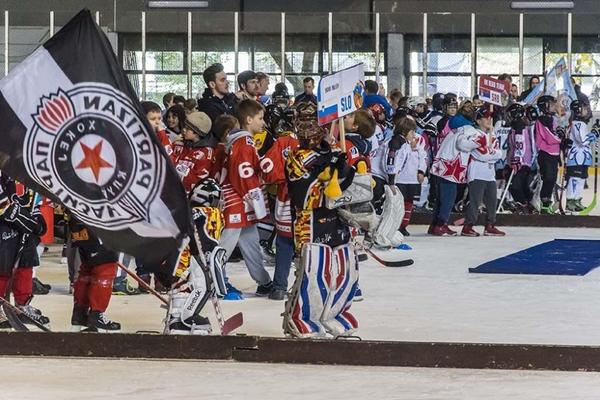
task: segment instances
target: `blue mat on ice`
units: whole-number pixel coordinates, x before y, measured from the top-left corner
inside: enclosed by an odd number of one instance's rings
[[[581,276],[586,274],[593,269],[600,266],[600,240],[586,240],[556,239],[526,249],[485,263],[475,268],[469,268],[469,273],[524,274],[549,275],[572,275]]]

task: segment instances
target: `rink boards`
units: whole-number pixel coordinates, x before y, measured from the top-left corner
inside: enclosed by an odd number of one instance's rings
[[[242,362],[379,366],[454,368],[580,371],[600,371],[600,346],[582,346],[474,343],[441,343],[382,341],[370,341],[354,339],[334,340],[307,340],[250,336],[171,336],[145,333],[121,334],[14,332],[1,332],[0,337],[0,356],[82,357],[105,358],[207,360],[226,360]]]

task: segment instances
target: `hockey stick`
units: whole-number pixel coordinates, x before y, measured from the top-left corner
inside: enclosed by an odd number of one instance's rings
[[[168,300],[164,297],[141,278],[135,273],[131,271],[121,263],[117,261],[117,266],[123,270],[127,275],[134,279],[137,283],[156,297],[163,303],[168,306],[169,304]]]
[[[363,246],[363,249],[375,260],[383,266],[386,267],[406,267],[411,265],[415,263],[413,259],[408,259],[396,261],[388,261],[381,258],[374,253],[368,248]]]
[[[567,165],[568,153],[569,149],[565,145],[565,147],[561,152],[562,157],[562,161],[563,173],[561,177],[561,181],[557,189],[560,190],[560,194],[558,196],[558,210],[561,215],[566,215],[562,202],[563,202],[564,193],[566,190],[566,185],[568,185],[567,172]],[[568,134],[570,131],[570,126],[569,126],[564,137],[568,139]]]
[[[594,162],[595,166],[594,171],[594,192],[592,201],[585,209],[581,211],[579,215],[586,216],[590,214],[592,210],[596,207],[597,201],[598,178],[598,143],[596,143],[594,152],[595,154],[595,158]]]
[[[31,318],[25,313],[18,308],[13,305],[7,300],[0,296],[0,302],[2,306],[5,311],[10,310],[6,315],[14,329],[22,331],[23,330],[16,327],[16,326],[20,327],[22,325],[26,330],[30,330],[22,323],[24,322],[20,321],[20,325],[16,320],[19,320],[21,316],[23,318],[28,322],[45,332],[51,332],[51,330]],[[15,316],[15,313],[17,317],[14,321],[11,321],[11,318]],[[16,324],[13,326],[13,322]]]
[[[195,222],[193,223],[194,237],[193,237],[198,254],[193,256],[210,279],[210,292],[211,300],[219,326],[222,335],[227,335],[244,324],[243,323],[243,314],[240,312],[231,317],[226,320],[224,318],[222,310],[216,293],[215,284],[209,270],[207,262],[203,252],[201,243]]]
[[[4,314],[12,329],[19,332],[27,332],[30,330],[26,326],[18,317],[12,309],[7,307],[8,306],[1,305],[0,308]]]
[[[500,213],[500,210],[503,210],[503,203],[505,199],[507,194],[513,178],[515,174],[515,170],[511,168],[511,173],[508,180],[505,188],[502,195],[497,208],[496,213]]]

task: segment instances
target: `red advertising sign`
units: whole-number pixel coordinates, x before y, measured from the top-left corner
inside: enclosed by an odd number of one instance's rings
[[[489,76],[484,75],[479,77],[478,95],[481,100],[492,104],[502,106],[505,101],[508,97],[508,93],[509,89],[508,85],[506,81],[496,79]]]

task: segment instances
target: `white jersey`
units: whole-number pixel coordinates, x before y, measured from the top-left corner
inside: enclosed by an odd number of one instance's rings
[[[569,167],[576,166],[588,166],[592,165],[592,159],[591,144],[595,142],[597,138],[593,133],[589,132],[587,123],[580,121],[573,121],[570,129],[569,136],[573,143],[568,152],[566,165]]]
[[[478,144],[478,147],[470,151],[470,158],[468,166],[467,177],[468,183],[474,180],[491,181],[495,181],[495,170],[494,166],[498,160],[502,158],[502,153],[499,147],[499,141],[495,138],[476,128],[470,127],[471,129],[465,130],[465,134],[458,140],[471,143],[474,142]]]
[[[391,127],[384,130],[377,124],[375,132],[371,139],[375,139],[378,145],[373,144],[373,149],[370,154],[371,166],[371,171],[372,175],[376,176],[386,181],[387,181],[386,163],[389,150],[388,146],[392,135]]]
[[[507,164],[508,142],[508,138],[511,131],[511,126],[505,127],[505,120],[500,120],[496,122],[493,129],[494,135],[498,142],[499,149],[501,153],[501,158],[496,162],[495,169],[500,170],[504,168]]]
[[[425,173],[427,166],[427,153],[425,149],[425,139],[420,135],[416,135],[417,144],[414,149],[413,149],[409,143],[405,143],[396,154],[394,165],[395,167],[395,179],[394,183],[399,184],[419,184],[417,177],[418,173]]]

